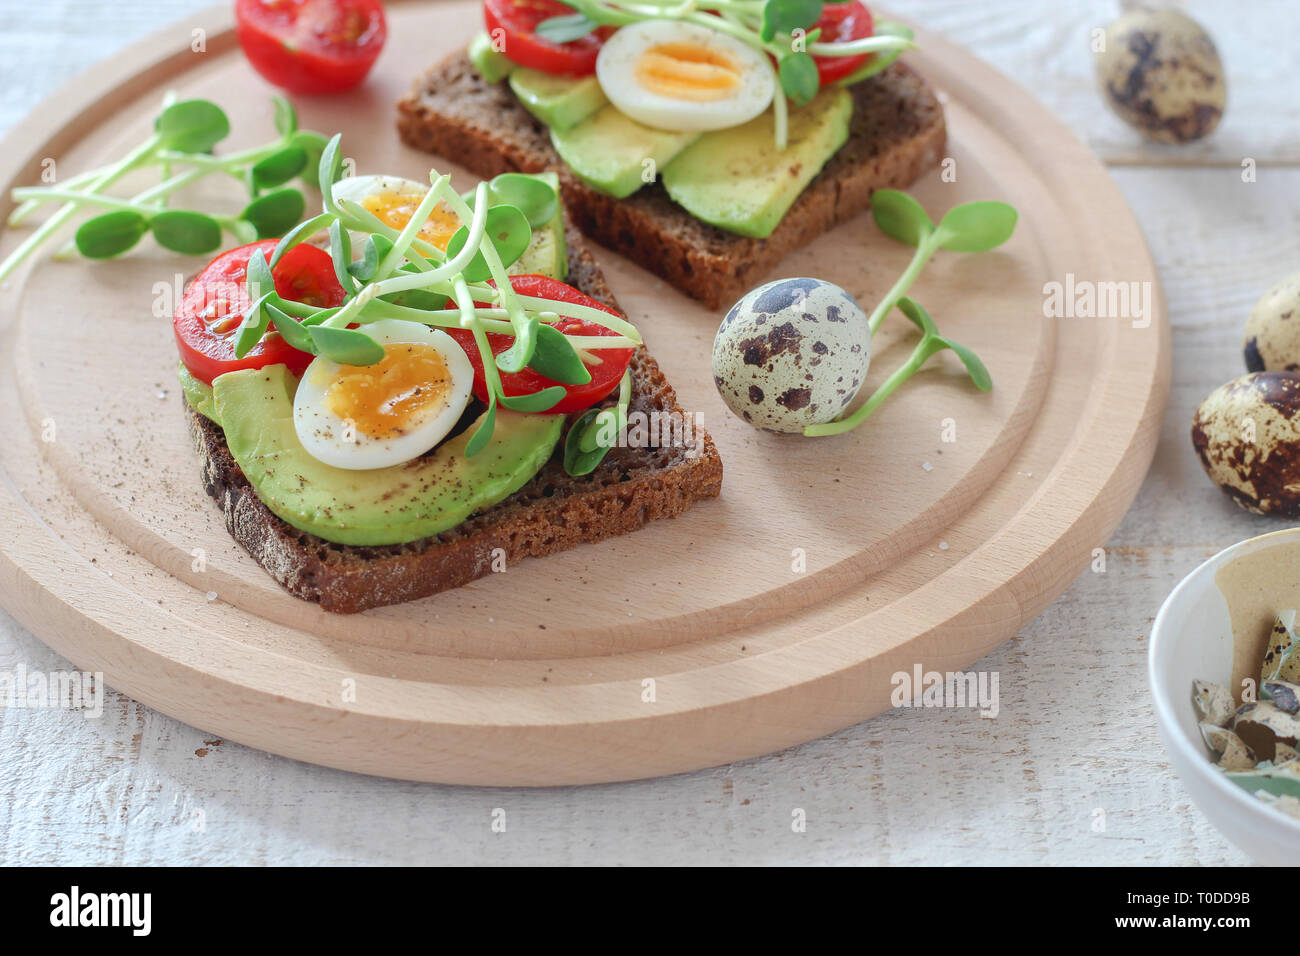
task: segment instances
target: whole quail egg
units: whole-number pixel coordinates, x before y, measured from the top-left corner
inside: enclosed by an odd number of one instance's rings
[[[1290,518],[1300,517],[1300,373],[1281,371],[1251,373],[1222,386],[1207,397],[1197,409],[1192,429],[1193,445],[1209,477],[1242,508],[1252,512]]]
[[[1300,370],[1300,272],[1283,280],[1267,292],[1254,307],[1246,324],[1242,349],[1248,371]]]
[[[814,278],[789,278],[768,283],[749,292],[728,311],[714,339],[712,362],[715,383],[724,401],[733,412],[757,428],[784,433],[800,433],[808,425],[831,422],[851,403],[865,380],[870,362],[870,332],[865,314],[854,298],[837,285]]]
[[[1123,120],[1157,142],[1184,143],[1209,135],[1218,125],[1226,105],[1226,89],[1223,65],[1211,37],[1197,22],[1178,10],[1137,7],[1120,16],[1105,30],[1105,44],[1096,57],[1097,76],[1110,106]]]

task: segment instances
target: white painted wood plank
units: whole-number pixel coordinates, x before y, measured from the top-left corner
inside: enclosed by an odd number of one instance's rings
[[[1022,82],[1074,128],[1077,134],[1102,158],[1113,163],[1158,164],[1218,163],[1237,167],[1245,156],[1264,164],[1300,164],[1300,99],[1296,95],[1294,39],[1300,27],[1300,7],[1288,0],[1248,0],[1233,5],[1216,0],[1186,0],[1171,2],[1202,24],[1216,42],[1227,74],[1228,104],[1221,127],[1202,143],[1174,146],[1151,145],[1110,112],[1095,81],[1090,33],[1116,18],[1121,4],[1112,0],[1072,0],[1048,3],[1037,0],[903,0],[883,6],[910,20],[943,33]]]
[[[62,710],[0,710],[0,863],[793,862],[1115,864],[1239,863],[1245,859],[1208,826],[1173,778],[1156,738],[1145,681],[1145,639],[1157,606],[1176,581],[1213,550],[1277,525],[1235,510],[1201,475],[1185,433],[1192,409],[1205,393],[1241,370],[1236,344],[1247,310],[1263,289],[1300,263],[1300,172],[1265,169],[1252,187],[1241,183],[1234,169],[1116,169],[1115,175],[1146,228],[1165,281],[1175,328],[1174,388],[1156,465],[1133,510],[1112,540],[1105,574],[1086,574],[1030,627],[978,666],[1000,674],[1001,714],[988,721],[969,711],[900,711],[787,752],[721,769],[648,782],[581,789],[508,791],[424,786],[361,777],[295,763],[211,739],[113,693],[101,720],[89,720]],[[1121,126],[1106,133],[1087,72],[1062,52],[1099,5],[927,0],[897,6],[968,44],[1041,94],[1102,150],[1130,149]],[[37,6],[0,0],[0,129],[10,125],[80,66],[201,3],[190,0],[146,0],[108,5],[88,0],[56,0]],[[1233,87],[1245,114],[1254,97],[1288,121],[1249,137],[1284,157],[1295,148],[1295,104],[1266,81],[1238,75]],[[0,674],[67,666],[6,615],[0,615]],[[1256,37],[1284,4],[1253,0],[1251,18],[1234,9],[1230,25]],[[492,811],[506,810],[506,833],[491,832]],[[807,812],[807,832],[791,832],[792,811]],[[1104,832],[1093,829],[1098,809],[1106,814]]]

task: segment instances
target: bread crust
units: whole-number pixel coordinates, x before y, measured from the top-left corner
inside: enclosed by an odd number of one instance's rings
[[[468,583],[505,563],[510,568],[525,557],[539,557],[636,530],[650,521],[679,515],[698,501],[720,495],[723,465],[711,437],[701,428],[691,438],[654,448],[614,448],[592,474],[574,479],[564,471],[559,450],[531,481],[505,500],[444,533],[402,545],[364,547],[335,544],[296,529],[272,513],[255,492],[231,454],[220,427],[186,405],[189,426],[200,460],[203,485],[220,507],[229,533],[272,577],[293,594],[334,613],[350,613],[420,598]],[[641,347],[632,357],[633,391],[630,412],[686,415],[655,360]],[[616,309],[616,302],[581,237],[571,226],[567,230],[570,264],[569,284]]]
[[[741,237],[702,222],[672,201],[657,181],[622,201],[605,195],[582,183],[561,160],[550,142],[548,130],[519,103],[506,83],[488,84],[474,69],[467,56],[460,51],[430,69],[398,103],[398,132],[407,145],[443,156],[485,178],[509,171],[530,172],[553,170],[559,174],[566,205],[576,224],[589,238],[628,257],[714,310],[729,305],[768,275],[785,256],[866,209],[875,189],[906,187],[939,162],[947,143],[942,105],[929,85],[905,64],[896,63],[877,76],[850,87],[855,102],[849,139],[802,192],[773,234],[765,240]]]

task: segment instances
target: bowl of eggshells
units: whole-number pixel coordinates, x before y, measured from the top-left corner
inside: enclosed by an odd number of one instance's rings
[[[1295,626],[1300,603],[1300,528],[1291,528],[1243,541],[1208,559],[1181,582],[1164,602],[1153,625],[1149,653],[1149,677],[1159,731],[1174,767],[1198,808],[1223,834],[1260,864],[1295,865],[1300,857],[1300,643]]]

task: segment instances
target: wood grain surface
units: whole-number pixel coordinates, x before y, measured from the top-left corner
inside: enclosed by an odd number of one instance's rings
[[[9,862],[639,861],[1006,862],[1212,862],[1241,860],[1197,815],[1167,771],[1151,723],[1142,665],[1148,621],[1171,584],[1212,550],[1273,525],[1235,512],[1201,477],[1184,437],[1187,414],[1205,392],[1239,370],[1235,348],[1241,320],[1262,289],[1296,266],[1296,171],[1262,163],[1259,183],[1242,185],[1236,169],[1116,169],[1116,176],[1147,230],[1163,272],[1175,327],[1175,390],[1157,463],[1136,508],[1109,545],[1105,573],[1087,574],[1018,638],[979,665],[1001,675],[1001,714],[985,721],[973,711],[902,710],[787,752],[717,770],[638,784],[550,791],[494,791],[399,784],[321,770],[208,740],[123,698],[112,699],[101,721],[49,710],[3,712],[0,737],[7,787],[0,813],[0,851]],[[56,82],[106,49],[109,37],[128,39],[185,10],[185,4],[121,4],[109,25],[85,29],[98,5],[63,3],[22,14],[0,6],[5,61],[16,76],[7,95],[25,92],[10,122]],[[1038,26],[1053,15],[1036,3],[983,4],[1002,33],[984,28],[972,46],[1048,98],[1034,69],[1063,58],[1060,44]],[[0,648],[0,669],[57,670],[63,664],[13,624]],[[956,3],[914,3],[904,12],[961,40],[969,25]],[[1247,128],[1259,154],[1274,132],[1262,121]],[[1228,50],[1231,24],[1217,25],[1193,6]],[[1283,16],[1283,5],[1259,3],[1263,18]],[[1251,74],[1232,74],[1237,87],[1255,88]],[[1077,125],[1089,118],[1051,102]],[[809,821],[804,833],[791,830],[801,810]],[[54,48],[78,63],[59,63]],[[31,53],[43,41],[44,61]]]

